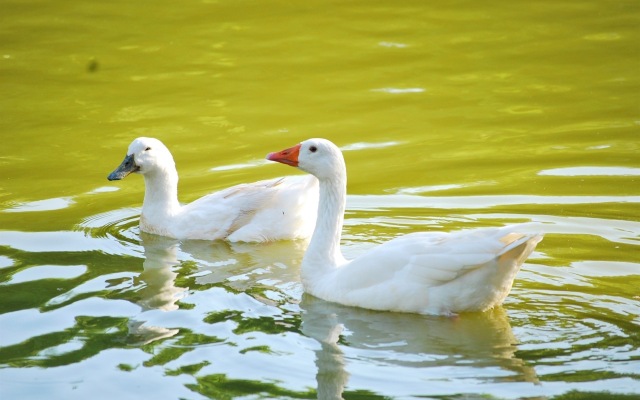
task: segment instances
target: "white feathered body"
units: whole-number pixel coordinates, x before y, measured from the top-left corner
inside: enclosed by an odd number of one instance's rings
[[[183,206],[178,202],[178,175],[172,155],[162,142],[154,138],[141,137],[134,140],[129,147],[127,155],[121,165],[109,175],[108,180],[120,180],[132,173],[142,174],[145,181],[145,193],[140,220],[140,229],[145,232],[179,239],[226,240],[234,242],[261,242],[278,240],[308,238],[314,230],[318,198],[318,180],[309,176],[293,176],[237,185],[203,197]]]
[[[369,250],[360,257],[332,268],[324,268],[318,265],[303,265],[303,283],[306,291],[324,300],[371,309],[441,315],[469,311],[484,311],[502,303],[511,290],[513,281],[522,264],[543,237],[537,234],[521,234],[515,232],[526,231],[525,226],[509,226],[501,228],[491,228],[445,233],[426,232],[409,234],[384,243]]]
[[[160,207],[147,201],[146,193],[140,221],[140,229],[146,232],[180,239],[227,240],[234,242],[261,242],[288,239],[308,238],[313,230],[315,220],[308,217],[316,214],[317,202],[317,181],[314,177],[291,176],[235,186],[205,196],[183,206],[170,208]],[[147,187],[154,185],[147,181]]]
[[[349,261],[344,258],[339,248],[346,200],[346,168],[341,151],[331,141],[316,138],[307,140],[293,147],[267,156],[271,160],[295,166],[317,177],[319,181],[319,199],[316,226],[301,266],[301,277],[305,291],[321,299],[346,305],[378,310],[409,312],[427,314],[450,314],[469,311],[484,311],[501,303],[510,292],[514,278],[522,264],[542,238],[541,234],[524,232],[535,232],[531,225],[518,225],[499,228],[488,228],[450,233],[415,233],[399,237],[369,250],[359,257]]]

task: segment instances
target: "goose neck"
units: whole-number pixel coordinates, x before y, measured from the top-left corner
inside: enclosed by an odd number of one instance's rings
[[[336,268],[345,261],[340,249],[341,232],[343,225],[346,200],[346,178],[340,177],[339,179],[325,180],[319,180],[319,200],[316,226],[302,263],[303,273],[306,265],[308,271],[310,265],[313,264],[313,270],[324,269],[331,269]]]

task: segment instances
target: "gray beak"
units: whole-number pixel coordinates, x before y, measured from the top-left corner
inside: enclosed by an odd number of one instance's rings
[[[126,156],[122,163],[108,176],[108,180],[110,181],[123,179],[131,173],[139,171],[139,167],[135,163],[133,154]]]

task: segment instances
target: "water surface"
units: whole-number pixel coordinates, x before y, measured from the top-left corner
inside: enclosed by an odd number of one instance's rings
[[[639,204],[640,7],[636,1],[531,3],[458,1],[447,3],[373,1],[365,3],[262,1],[111,2],[99,3],[7,0],[0,16],[0,133],[0,397],[21,399],[148,398],[168,399],[293,398],[561,398],[572,393],[640,396],[640,231]],[[171,149],[180,173],[180,200],[186,202],[230,185],[299,172],[263,161],[267,152],[283,149],[309,137],[327,137],[343,148],[349,171],[349,194],[342,249],[352,257],[389,238],[415,231],[443,231],[535,221],[543,226],[547,236],[524,266],[503,306],[485,313],[446,318],[367,311],[330,304],[303,294],[298,273],[306,243],[236,244],[173,240],[141,233],[137,227],[144,188],[139,175],[109,183],[105,177],[120,163],[132,138],[156,136]]]

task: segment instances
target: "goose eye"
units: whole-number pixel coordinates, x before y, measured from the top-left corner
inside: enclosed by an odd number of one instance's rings
[[[146,147],[145,151],[147,151],[151,150],[151,147]]]
[[[310,149],[311,152],[315,153],[317,151],[317,147],[315,146],[311,146]]]

